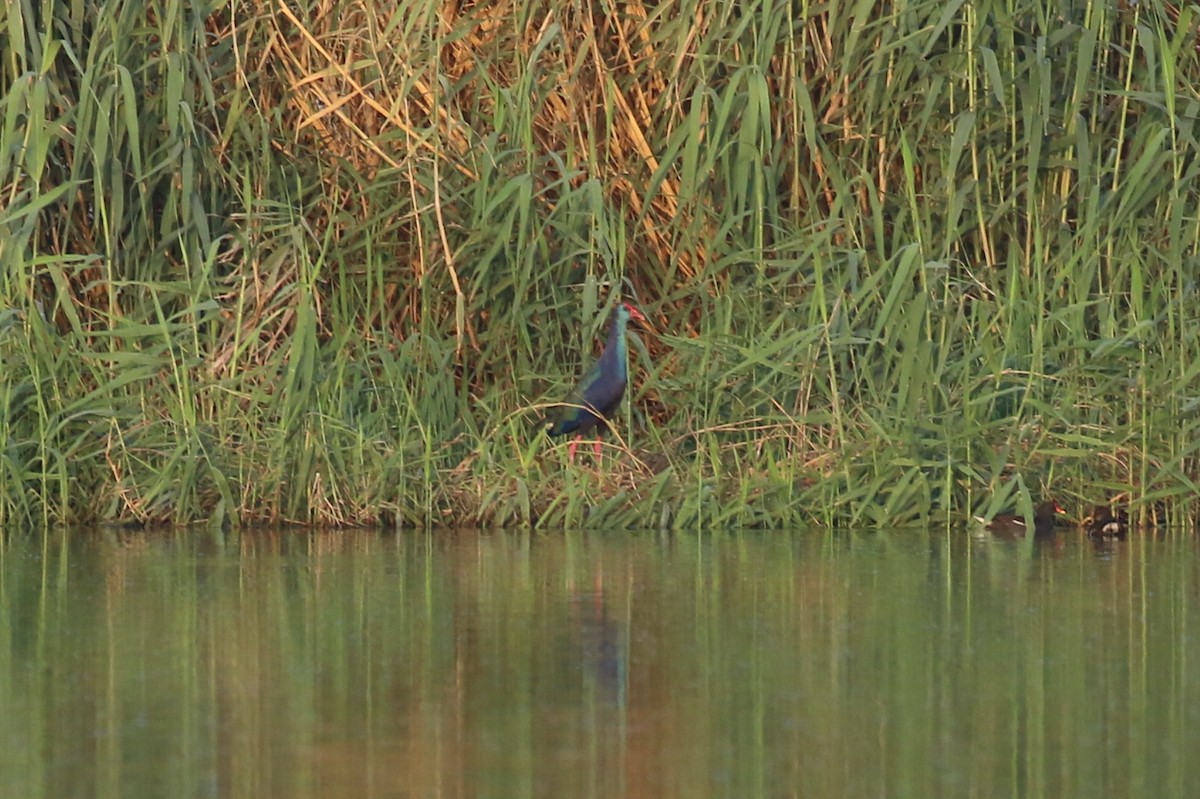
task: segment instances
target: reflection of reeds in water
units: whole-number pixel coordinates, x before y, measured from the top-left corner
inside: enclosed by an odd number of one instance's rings
[[[1012,794],[1040,784],[1064,796],[1124,795],[1187,796],[1177,770],[1148,768],[1147,751],[1191,751],[1196,731],[1177,720],[1197,692],[1180,667],[1197,659],[1195,541],[1178,535],[1107,548],[1098,557],[1079,535],[1047,557],[1030,545],[978,546],[962,535],[716,533],[699,536],[461,533],[451,535],[305,534],[239,535],[217,547],[194,533],[141,537],[137,547],[103,531],[0,539],[0,676],[0,738],[10,742],[4,787],[22,797],[189,794],[202,784],[218,794],[309,798],[351,796],[891,796],[899,783],[913,796]]]

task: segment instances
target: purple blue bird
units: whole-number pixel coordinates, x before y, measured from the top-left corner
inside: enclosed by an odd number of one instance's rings
[[[601,450],[600,436],[610,427],[609,420],[619,405],[625,391],[628,380],[625,331],[630,319],[646,325],[645,316],[631,303],[622,302],[613,310],[607,340],[602,354],[582,377],[574,390],[562,406],[548,419],[547,432],[551,437],[575,433],[575,440],[569,445],[569,461],[573,462],[579,442],[586,433],[596,430],[597,438],[594,444],[594,450],[598,460]]]

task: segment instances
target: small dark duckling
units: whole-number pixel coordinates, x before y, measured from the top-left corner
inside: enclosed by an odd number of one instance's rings
[[[1015,513],[999,513],[989,520],[982,517],[975,517],[976,521],[982,524],[984,528],[997,537],[1009,539],[1021,538],[1025,536],[1027,526],[1024,517]],[[1034,537],[1046,537],[1053,534],[1057,515],[1065,512],[1057,502],[1051,499],[1042,502],[1034,510]]]
[[[1128,534],[1129,526],[1127,509],[1120,507],[1115,508],[1104,505],[1096,505],[1082,523],[1088,537],[1092,539],[1105,540],[1124,540]]]

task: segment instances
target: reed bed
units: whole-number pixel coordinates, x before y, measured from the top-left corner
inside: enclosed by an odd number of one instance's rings
[[[0,9],[0,442],[0,523],[289,521],[305,524],[739,526],[941,523],[1050,492],[1077,509],[1119,495],[1141,516],[1190,525],[1197,515],[1200,189],[1197,182],[1198,36],[1193,9],[1152,0],[1133,4],[1009,2],[827,5],[799,2],[582,3],[270,2],[14,2]],[[602,460],[566,461],[566,446],[542,436],[539,420],[593,354],[615,296],[634,297],[654,323],[631,344],[631,393]]]

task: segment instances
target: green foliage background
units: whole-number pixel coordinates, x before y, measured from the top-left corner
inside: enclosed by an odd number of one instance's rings
[[[659,3],[222,3],[14,0],[0,10],[0,522],[285,520],[315,523],[467,524],[776,525],[951,520],[1050,491],[1081,514],[1092,502],[1129,499],[1137,511],[1181,522],[1195,517],[1198,354],[1197,30],[1193,6],[1061,2]],[[547,442],[536,422],[584,365],[617,292],[637,298],[654,323],[632,345],[632,398],[605,461],[565,464],[565,445]]]

